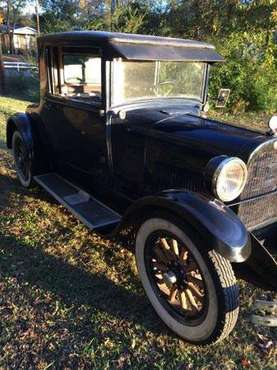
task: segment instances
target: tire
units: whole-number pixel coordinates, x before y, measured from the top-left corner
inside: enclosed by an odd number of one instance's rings
[[[34,168],[34,164],[32,159],[30,158],[28,149],[20,132],[16,130],[13,134],[12,141],[12,150],[16,171],[17,177],[22,186],[26,188],[30,188],[33,184]]]
[[[181,224],[173,218],[168,215],[164,218],[156,217],[150,218],[144,221],[138,230],[136,238],[136,259],[138,271],[145,291],[153,307],[163,322],[175,333],[190,343],[199,344],[208,344],[217,342],[228,336],[235,326],[239,310],[239,291],[231,263],[213,250],[207,251],[196,235],[190,237]],[[172,247],[177,244],[177,251],[173,248],[172,254]],[[166,239],[167,249],[163,246]],[[157,249],[161,249],[163,253],[157,252]],[[190,296],[194,293],[193,300]],[[165,260],[170,260],[166,264]]]

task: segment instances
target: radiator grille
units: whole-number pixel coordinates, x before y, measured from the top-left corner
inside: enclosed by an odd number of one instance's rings
[[[277,193],[273,193],[275,194],[270,194],[258,199],[255,199],[241,205],[240,203],[238,213],[241,219],[244,223],[248,229],[255,228],[255,226],[263,224],[269,221],[277,219]]]
[[[259,195],[268,193],[272,192],[277,189],[277,151],[273,147],[273,143],[269,141],[269,145],[265,145],[255,154],[248,168],[248,179],[249,179],[241,196],[241,200],[248,199]]]
[[[265,194],[265,196],[251,200],[239,205],[238,214],[244,223],[249,228],[254,228],[255,226],[277,218],[277,193],[274,191],[277,191],[277,150],[274,149],[272,140],[267,144],[262,146],[254,155],[248,167],[248,181],[241,196],[241,200],[249,199]]]

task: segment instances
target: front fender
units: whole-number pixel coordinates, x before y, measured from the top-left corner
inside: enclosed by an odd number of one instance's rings
[[[179,217],[185,223],[190,226],[204,238],[209,246],[214,249],[225,258],[232,262],[243,262],[251,255],[251,244],[249,234],[245,227],[235,213],[219,201],[209,199],[201,195],[192,192],[184,191],[169,190],[161,193],[156,196],[151,196],[143,198],[134,203],[127,211],[123,218],[123,223],[133,216],[158,209],[163,209],[168,211]]]
[[[12,146],[12,137],[15,130],[15,129],[19,131],[21,134],[25,142],[28,149],[29,149],[31,155],[33,152],[33,144],[34,146],[32,131],[31,119],[29,117],[26,113],[17,113],[9,118],[7,122],[6,131],[6,140],[7,146],[10,150]]]

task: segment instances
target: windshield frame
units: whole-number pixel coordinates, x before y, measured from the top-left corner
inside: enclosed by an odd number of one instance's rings
[[[165,102],[180,101],[180,103],[185,102],[196,102],[202,106],[205,104],[207,97],[207,91],[209,71],[209,63],[205,61],[189,61],[185,60],[183,61],[177,60],[179,61],[173,60],[153,60],[152,62],[158,61],[163,62],[180,62],[189,63],[196,62],[203,63],[204,67],[202,84],[201,88],[200,99],[192,97],[178,96],[173,96],[145,97],[140,98],[136,99],[123,101],[118,104],[114,104],[113,99],[114,90],[113,92],[114,84],[114,68],[115,64],[118,60],[134,62],[148,62],[148,60],[130,60],[119,58],[114,58],[110,63],[110,79],[109,87],[110,85],[109,97],[110,107],[114,108],[122,106],[135,105],[140,103],[151,102],[159,102],[163,101]]]

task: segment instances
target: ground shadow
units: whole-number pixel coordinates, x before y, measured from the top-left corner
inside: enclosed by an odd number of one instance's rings
[[[0,231],[0,245],[5,254],[5,265],[2,269],[1,276],[14,276],[18,279],[40,287],[53,293],[59,296],[65,304],[79,306],[84,304],[90,306],[92,311],[96,309],[103,311],[117,318],[127,320],[136,324],[140,324],[146,329],[158,334],[169,333],[168,329],[164,326],[155,313],[144,295],[133,293],[126,289],[117,285],[105,276],[99,274],[89,273],[77,267],[70,265],[63,260],[47,254],[42,251],[39,247],[35,248],[30,248],[20,241],[11,236],[5,236]],[[9,267],[11,264],[17,266],[16,271],[11,271]]]

